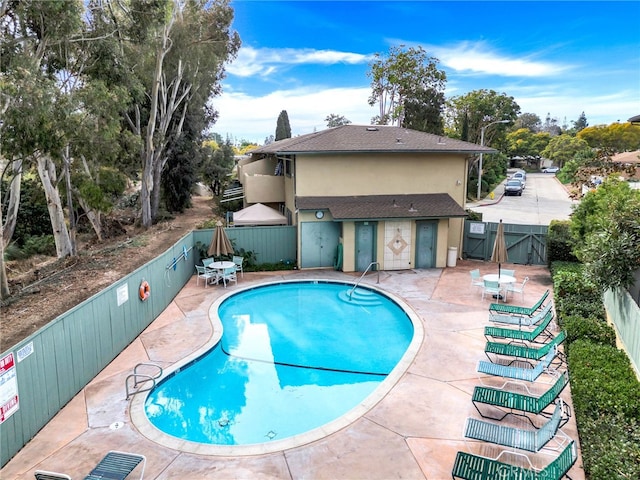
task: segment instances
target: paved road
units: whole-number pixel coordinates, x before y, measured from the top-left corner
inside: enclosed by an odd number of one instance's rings
[[[572,206],[577,203],[570,199],[564,187],[552,174],[531,173],[527,175],[526,187],[522,196],[503,196],[503,183],[496,187],[494,200],[486,199],[480,202],[467,204],[469,209],[483,214],[483,222],[497,222],[501,219],[506,223],[520,224],[549,225],[552,220],[567,220],[572,212]]]

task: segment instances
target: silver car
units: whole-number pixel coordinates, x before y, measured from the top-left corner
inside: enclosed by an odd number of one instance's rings
[[[523,185],[521,181],[516,179],[509,179],[505,184],[504,191],[504,195],[507,196],[513,195],[522,196],[523,189]]]

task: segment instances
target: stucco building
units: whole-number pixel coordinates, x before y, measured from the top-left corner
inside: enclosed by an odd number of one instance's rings
[[[346,125],[279,141],[252,151],[250,157],[238,164],[238,179],[243,184],[245,205],[263,203],[279,210],[298,231],[298,265],[302,268],[336,267],[346,271],[365,271],[371,263],[375,269],[392,270],[419,268],[445,267],[450,246],[461,252],[469,162],[474,161],[479,153],[495,153],[493,149],[462,141],[392,126],[371,126]]]

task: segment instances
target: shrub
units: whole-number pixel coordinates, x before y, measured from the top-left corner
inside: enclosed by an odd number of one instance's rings
[[[587,318],[575,315],[571,315],[563,319],[562,324],[563,328],[567,331],[567,344],[570,344],[577,340],[582,339],[588,340],[596,344],[604,345],[616,347],[616,337],[614,329],[602,318],[588,317]]]
[[[623,479],[640,478],[640,424],[636,419],[626,417],[620,414],[604,415],[591,419],[577,417],[581,441],[583,462],[587,478],[598,479]]]
[[[605,319],[605,309],[599,295],[591,297],[585,296],[574,296],[562,298],[555,301],[555,308],[559,324],[564,325],[565,318],[572,316],[577,316],[587,318],[592,317]]]
[[[555,220],[550,223],[547,236],[547,257],[548,265],[555,261],[575,262],[578,260],[573,253],[573,245],[570,227],[571,223],[570,221],[557,221]]]
[[[631,418],[638,418],[640,414],[640,385],[631,366],[629,359],[625,352],[610,346],[594,344],[588,340],[578,339],[568,346],[568,364],[571,376],[571,385],[573,401],[577,418],[597,418],[603,415],[615,415],[619,413]]]

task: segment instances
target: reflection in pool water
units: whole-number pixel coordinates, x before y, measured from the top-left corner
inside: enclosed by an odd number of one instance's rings
[[[388,297],[359,287],[351,302],[346,295],[350,285],[324,282],[292,282],[255,288],[232,296],[222,303],[218,312],[224,328],[222,341],[204,356],[164,380],[151,393],[145,402],[145,411],[152,424],[169,435],[195,442],[222,445],[247,445],[283,439],[318,427],[335,419],[357,405],[372,392],[400,360],[412,339],[413,327],[405,312]]]

